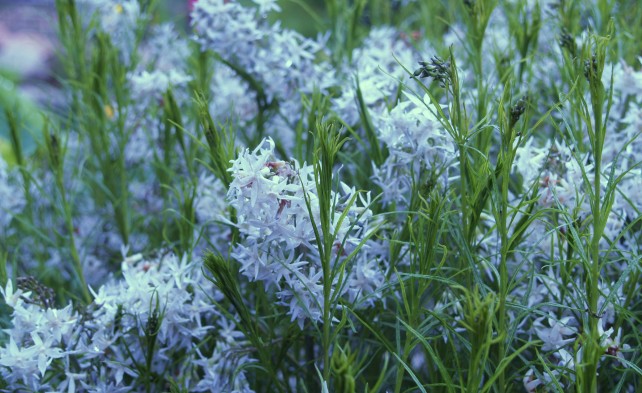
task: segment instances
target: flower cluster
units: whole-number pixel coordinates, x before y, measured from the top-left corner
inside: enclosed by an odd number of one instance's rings
[[[319,207],[313,166],[276,160],[274,153],[274,142],[267,138],[254,151],[244,150],[233,163],[230,169],[234,178],[228,191],[228,201],[237,213],[237,226],[244,239],[233,249],[232,256],[241,263],[240,271],[251,280],[263,282],[266,288],[275,289],[279,302],[290,307],[288,312],[301,328],[306,320],[320,321],[323,310],[323,272],[315,238],[315,226],[320,223]],[[353,201],[356,191],[344,185],[345,195],[333,196],[332,231],[336,234],[333,250],[334,269],[361,243],[368,230],[368,220],[371,214],[367,205],[359,206]],[[359,297],[368,298],[383,281],[383,276],[376,260],[355,264],[348,277],[348,283],[333,282],[333,291],[348,292],[351,302],[356,303]],[[361,198],[359,202],[365,204],[366,200]]]
[[[448,180],[448,176],[454,172],[456,153],[456,149],[453,140],[435,114],[435,110],[426,95],[423,101],[411,95],[407,95],[407,100],[399,102],[386,116],[382,116],[379,132],[379,138],[387,147],[390,154],[386,161],[380,168],[376,168],[374,179],[375,184],[379,185],[383,191],[382,203],[401,203],[404,207],[409,201],[405,200],[421,173],[430,173],[426,178],[441,179],[441,185],[445,185]]]
[[[420,50],[413,47],[413,43],[406,34],[391,26],[383,26],[372,29],[359,47],[355,48],[352,54],[352,62],[345,64],[341,73],[346,80],[340,95],[333,100],[333,110],[349,125],[357,124],[360,118],[358,101],[357,87],[361,92],[362,98],[370,116],[377,122],[380,116],[385,116],[388,109],[395,106],[397,96],[403,83],[407,78],[407,74],[400,65],[407,66],[413,63],[421,51],[433,51],[424,41]]]
[[[4,300],[13,310],[8,344],[0,348],[0,375],[10,386],[37,391],[51,390],[73,392],[83,388],[89,391],[139,391],[138,378],[166,374],[191,391],[207,392],[234,391],[250,391],[241,371],[236,368],[252,361],[243,349],[245,337],[235,329],[234,323],[222,317],[211,305],[211,300],[220,300],[220,294],[202,275],[194,263],[170,253],[162,253],[152,258],[144,258],[139,254],[127,257],[122,265],[122,278],[114,277],[94,292],[94,302],[82,312],[75,311],[71,303],[60,309],[53,307],[53,293],[32,278],[19,280],[16,288],[10,279],[2,292]],[[184,359],[178,364],[176,358]]]

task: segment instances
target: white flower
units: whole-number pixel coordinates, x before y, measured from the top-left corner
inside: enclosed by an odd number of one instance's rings
[[[352,54],[352,64],[348,64],[343,72],[347,76],[348,82],[343,84],[344,88],[341,96],[333,100],[333,108],[346,123],[352,125],[359,121],[358,105],[354,105],[357,98],[357,75],[362,97],[376,128],[379,128],[379,118],[388,112],[388,108],[394,104],[401,80],[407,80],[407,73],[399,63],[409,68],[414,63],[417,51],[409,40],[404,38],[404,33],[391,26],[380,26],[370,30],[361,47],[355,49]],[[429,51],[426,47],[418,49]]]
[[[147,106],[150,102],[159,101],[169,88],[184,87],[192,78],[184,73],[175,69],[171,69],[165,72],[158,70],[149,71],[145,70],[137,73],[133,73],[128,76],[132,92],[132,99],[137,102],[137,106]]]
[[[54,338],[56,343],[61,343],[64,336],[66,340],[77,320],[77,318],[73,313],[72,305],[71,303],[63,309],[50,308],[45,311],[43,320],[44,324],[44,331],[49,334]]]
[[[536,140],[535,138],[529,138],[524,145],[517,148],[516,155],[513,165],[513,171],[521,174],[524,180],[524,186],[528,187],[538,178],[549,152],[549,148],[546,146],[540,148],[534,145]]]
[[[323,270],[316,271],[315,267],[310,267],[308,276],[298,272],[288,278],[288,287],[278,294],[283,300],[281,303],[289,306],[288,314],[291,314],[291,321],[297,321],[302,330],[306,319],[317,322],[322,320],[324,303],[323,290]]]
[[[196,392],[224,392],[247,393],[253,393],[249,385],[245,375],[244,366],[254,361],[237,348],[238,344],[230,345],[220,342],[210,357],[204,356],[198,348],[195,348],[199,358],[193,362],[202,368],[204,374],[195,387],[190,390]]]
[[[254,3],[258,5],[260,15],[261,14],[265,14],[272,11],[278,12],[282,9],[280,7],[275,0],[253,0]]]
[[[559,287],[559,278],[556,276],[552,266],[548,266],[547,275],[539,274],[535,276],[535,286],[529,291],[528,308],[542,303],[549,300],[554,301],[558,301],[561,293]]]
[[[637,71],[626,63],[622,58],[618,63],[613,66],[613,86],[615,92],[620,92],[623,98],[630,95],[634,96],[638,96],[642,90],[642,71]],[[611,83],[611,66],[607,65],[602,76],[602,81],[607,88]]]
[[[407,101],[400,102],[390,112],[388,117],[384,117],[383,126],[380,132],[380,137],[390,150],[391,154],[396,156],[398,161],[411,166],[415,173],[419,172],[421,163],[424,168],[441,167],[455,158],[456,147],[451,137],[436,116],[434,108],[426,94],[422,100],[411,94],[406,93]]]
[[[35,356],[37,353],[37,359],[38,369],[43,377],[47,368],[53,360],[64,356],[65,354],[60,348],[52,346],[54,340],[52,336],[48,336],[44,342],[38,333],[32,332],[31,335],[34,345],[29,349],[33,351]]]
[[[621,327],[618,331],[616,337],[610,337],[615,333],[612,327],[605,331],[603,327],[603,321],[598,324],[598,333],[600,337],[600,346],[605,350],[605,354],[616,357],[618,362],[625,367],[629,366],[623,362],[624,358],[624,353],[623,355],[622,350],[627,351],[631,348],[628,344],[622,344],[621,340],[622,332]]]
[[[59,391],[63,391],[63,389],[66,389],[67,393],[76,393],[76,380],[81,381],[81,385],[83,380],[87,378],[87,373],[72,373],[68,371],[65,371],[66,378],[58,387]]]
[[[546,384],[552,381],[551,375],[545,374],[542,376],[543,380],[536,376],[535,377],[534,371],[531,367],[526,373],[523,379],[523,383],[524,387],[528,393],[534,393],[537,391],[537,387],[541,385]],[[559,373],[556,369],[552,372],[555,377]]]
[[[37,348],[34,346],[26,348],[18,346],[13,337],[10,336],[8,348],[0,348],[0,365],[10,368],[11,372],[11,377],[10,381],[14,381],[22,380],[24,384],[28,385],[39,380],[38,375],[39,368],[37,356]]]
[[[434,113],[435,109],[427,95],[421,99],[411,94],[405,94],[407,99],[398,103],[392,110],[381,115],[379,121],[379,138],[388,147],[389,155],[381,167],[374,170],[373,181],[383,189],[382,201],[385,205],[395,202],[404,206],[413,183],[418,177],[422,173],[438,176],[442,185],[448,184],[448,171],[454,171],[457,167],[454,163],[457,150],[452,138]]]
[[[28,298],[31,294],[31,292],[24,292],[20,289],[14,292],[12,280],[8,279],[5,288],[0,287],[0,291],[2,294],[5,301],[8,306],[14,308],[18,308],[24,303],[23,298]]]
[[[560,359],[557,365],[560,367],[562,367],[572,371],[575,370],[575,359],[573,355],[565,349],[561,348],[554,355]]]
[[[377,290],[381,289],[385,281],[385,277],[379,265],[379,260],[368,253],[364,251],[363,257],[359,258],[352,268],[349,275],[346,288],[349,300],[354,303],[358,298],[365,302],[360,307],[368,306],[372,306],[374,302],[381,294],[374,296]]]
[[[547,319],[550,327],[545,327],[542,323],[543,317],[534,321],[534,329],[537,335],[544,343],[541,349],[544,351],[555,350],[575,340],[574,338],[563,339],[566,336],[576,334],[576,330],[569,325],[569,323],[572,319],[572,317],[565,317],[557,321],[552,315]]]
[[[228,190],[228,200],[237,213],[237,227],[242,236],[242,241],[234,247],[231,256],[241,264],[240,271],[252,281],[262,281],[266,288],[276,287],[279,304],[287,306],[292,317],[302,329],[305,319],[319,321],[322,315],[322,270],[316,243],[315,229],[311,223],[320,223],[320,211],[313,166],[276,160],[274,156],[275,143],[271,139],[267,139],[251,152],[247,149],[240,153],[238,158],[232,162],[233,179]],[[333,260],[344,260],[367,233],[367,222],[371,215],[366,204],[370,203],[369,196],[354,199],[356,191],[344,183],[341,188],[344,195],[333,195],[334,209],[330,230],[336,234],[333,250]],[[370,295],[383,280],[378,264],[360,263],[351,277],[354,287],[350,295],[352,301],[356,301],[358,297]],[[337,283],[333,282],[333,292]],[[373,304],[371,300],[363,304]],[[355,203],[348,204],[349,199]]]

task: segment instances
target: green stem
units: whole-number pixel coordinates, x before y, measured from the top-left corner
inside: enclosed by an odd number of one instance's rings
[[[83,298],[85,304],[91,303],[91,298],[86,281],[85,280],[82,266],[75,242],[74,233],[74,229],[71,209],[67,199],[62,177],[62,170],[56,170],[56,184],[59,190],[61,198],[66,226],[68,234],[68,244],[71,254],[73,266],[80,284]]]
[[[593,194],[590,202],[593,219],[593,232],[590,247],[590,260],[586,280],[588,331],[587,343],[584,348],[582,372],[582,390],[586,393],[597,393],[597,367],[603,351],[600,345],[598,326],[600,322],[598,306],[599,294],[599,282],[601,269],[599,244],[601,239],[609,212],[603,210],[603,204],[601,200],[601,178],[602,156],[606,129],[602,119],[606,94],[601,80],[606,54],[606,47],[609,37],[595,37],[595,54],[586,59],[585,75],[589,83],[590,98],[593,111],[593,132],[590,133],[592,124],[588,124],[594,165]],[[612,25],[609,30],[612,34]]]

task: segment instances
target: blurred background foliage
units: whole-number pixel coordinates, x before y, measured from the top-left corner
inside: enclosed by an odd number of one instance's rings
[[[26,153],[32,153],[36,145],[32,135],[40,135],[43,122],[43,114],[62,106],[64,99],[58,78],[56,13],[53,0],[0,0],[0,153],[10,164],[14,162],[9,145],[9,123],[6,114],[11,113],[23,139],[22,143]],[[408,32],[423,31],[427,35],[443,33],[447,27],[446,6],[441,2],[420,2],[405,7],[406,0],[280,0],[281,13],[267,16],[273,22],[279,21],[285,27],[293,29],[308,37],[313,37],[335,29],[340,29],[355,21],[344,20],[343,26],[333,23],[330,13],[333,8],[336,13],[350,16],[350,11],[364,6],[355,24],[358,28],[356,36],[363,39],[372,25],[386,24],[395,25]],[[156,14],[157,22],[171,22],[178,26],[184,26],[184,32],[189,35],[189,0],[159,0],[159,10]],[[237,0],[244,4],[251,4],[251,0]]]
[[[32,135],[39,135],[43,124],[42,111],[52,111],[63,98],[59,89],[60,84],[57,79],[56,44],[57,26],[53,0],[0,0],[0,154],[10,165],[14,163],[9,142],[10,135],[7,114],[12,114],[23,138],[23,146],[26,152],[33,152],[35,145]],[[296,30],[307,36],[315,36],[322,27],[314,23],[311,14],[323,15],[325,7],[323,0],[282,0],[280,3],[284,17],[280,18],[276,15],[269,17],[273,21],[280,19],[285,26]],[[189,6],[187,0],[161,0],[156,22],[170,21],[179,26],[184,26],[187,34],[189,26]]]

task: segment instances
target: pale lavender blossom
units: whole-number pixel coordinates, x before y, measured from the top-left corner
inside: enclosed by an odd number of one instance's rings
[[[12,387],[37,390],[74,391],[100,391],[102,386],[109,391],[139,391],[137,386],[132,385],[141,375],[136,362],[144,362],[146,347],[142,344],[150,318],[158,318],[155,356],[152,365],[154,372],[161,374],[171,368],[176,374],[192,375],[207,371],[198,369],[202,366],[195,357],[194,346],[215,330],[222,343],[216,347],[239,347],[245,338],[212,307],[211,300],[220,301],[222,296],[200,273],[199,266],[185,257],[179,258],[169,252],[153,258],[144,258],[139,255],[128,256],[122,264],[123,278],[111,278],[96,291],[92,290],[94,299],[81,318],[70,304],[64,308],[44,307],[36,302],[32,292],[15,290],[11,279],[1,291],[6,303],[13,309],[7,344],[0,348],[0,374]],[[178,352],[191,354],[185,363],[173,364]],[[219,387],[200,384],[197,391],[219,392]],[[188,377],[183,380],[191,392],[199,381]],[[202,352],[212,347],[203,346],[198,350]]]
[[[528,187],[536,181],[539,182],[541,173],[547,160],[549,159],[550,143],[543,146],[537,146],[536,138],[529,138],[524,144],[517,147],[516,154],[512,169],[514,173],[519,173],[522,177],[524,187]]]
[[[240,368],[248,363],[253,361],[243,350],[238,344],[231,345],[221,342],[215,349],[211,356],[203,355],[199,349],[195,349],[198,354],[198,359],[194,360],[194,364],[198,366],[204,371],[204,375],[192,389],[191,391],[198,392],[220,392],[251,393],[255,392],[249,386],[244,370]]]
[[[362,97],[372,119],[378,125],[378,118],[386,114],[387,110],[396,104],[395,99],[403,83],[407,83],[408,77],[404,67],[409,68],[414,65],[418,54],[408,37],[394,27],[385,26],[372,29],[360,47],[356,48],[352,54],[352,63],[346,64],[342,72],[347,82],[343,84],[343,88],[340,96],[333,99],[333,109],[348,125],[355,125],[360,119],[357,102],[357,86],[361,91]],[[424,52],[431,52],[429,47],[421,47]]]
[[[237,213],[237,226],[242,236],[242,241],[235,246],[231,255],[241,264],[240,272],[251,280],[263,282],[266,288],[278,288],[277,296],[280,304],[288,306],[292,321],[296,320],[301,328],[306,320],[318,321],[322,316],[323,282],[322,269],[318,254],[313,224],[320,222],[319,204],[312,166],[276,160],[274,152],[275,144],[271,139],[266,139],[252,151],[244,149],[229,169],[234,178],[228,191],[228,201]],[[337,233],[333,255],[343,259],[358,245],[367,233],[367,221],[371,214],[366,206],[357,203],[345,205],[357,192],[344,184],[342,188],[343,195],[336,195],[332,220],[332,230]],[[333,290],[348,291],[350,300],[355,302],[358,296],[366,296],[372,294],[383,280],[379,264],[360,261],[354,265],[354,275],[350,272],[347,284],[337,288],[338,282],[332,282]],[[349,209],[346,219],[341,221],[342,209]],[[360,203],[369,203],[367,198],[361,198]]]
[[[50,365],[56,360],[68,355],[68,351],[63,347],[71,342],[74,333],[73,328],[77,320],[77,315],[71,311],[71,306],[61,310],[45,309],[35,301],[33,292],[24,292],[20,289],[14,291],[12,279],[2,291],[6,304],[13,308],[11,323],[12,327],[4,331],[9,335],[8,346],[0,347],[0,374],[8,383],[35,389],[47,388],[48,384],[42,381]]]
[[[623,352],[628,352],[631,348],[630,344],[622,344],[622,329],[618,328],[617,334],[613,337],[615,333],[613,327],[611,327],[605,331],[603,325],[606,320],[601,320],[598,324],[598,334],[600,337],[600,346],[605,350],[605,354],[611,356],[615,357],[617,362],[621,364],[625,367],[629,367],[627,363],[624,362],[625,358]]]
[[[141,64],[154,67],[152,68],[162,72],[179,71],[184,71],[187,66],[187,59],[190,54],[189,41],[177,32],[177,27],[170,23],[163,23],[161,24],[152,26],[150,36],[143,43],[140,49],[141,54]]]
[[[551,350],[556,350],[565,345],[574,341],[575,341],[575,338],[563,338],[566,336],[570,336],[576,334],[576,329],[571,326],[576,323],[572,317],[565,317],[558,320],[551,316],[547,318],[548,323],[548,327],[543,324],[544,317],[539,318],[534,321],[533,327],[537,335],[544,343],[541,349],[544,351]]]
[[[548,154],[539,175],[540,196],[539,205],[546,207],[561,205],[571,210],[579,208],[583,212],[589,212],[589,207],[588,199],[584,197],[584,190],[588,187],[592,187],[594,176],[592,164],[588,155],[578,156],[574,155],[574,147],[555,141],[547,148]],[[541,153],[536,153],[539,158],[537,162],[541,162]],[[584,173],[588,179],[588,185],[584,180]]]
[[[432,174],[443,187],[448,183],[448,177],[456,168],[455,161],[457,150],[452,138],[435,114],[435,109],[426,95],[421,100],[411,94],[406,94],[407,100],[400,102],[388,114],[381,117],[381,125],[379,131],[379,137],[389,150],[389,156],[384,164],[376,170],[373,180],[383,191],[382,202],[384,206],[393,203],[401,203],[403,207],[408,203],[411,187],[421,173]]]
[[[623,99],[629,96],[639,102],[639,95],[642,90],[642,71],[636,70],[631,66],[627,64],[623,60],[621,60],[611,67],[605,67],[605,71],[602,75],[602,82],[607,89],[613,81],[613,90],[619,93]],[[638,57],[638,61],[642,64],[642,57]]]
[[[278,22],[272,25],[262,16],[269,11],[277,11],[278,6],[272,1],[263,0],[256,3],[259,7],[243,7],[239,2],[226,2],[222,0],[204,0],[196,2],[191,15],[192,26],[195,34],[193,39],[205,50],[213,50],[230,68],[217,65],[212,86],[214,101],[212,105],[214,111],[229,119],[230,113],[237,114],[241,124],[253,118],[260,110],[265,117],[258,127],[265,135],[270,135],[287,150],[292,150],[297,123],[301,122],[309,128],[300,97],[317,91],[328,93],[329,89],[340,84],[334,68],[326,61],[317,60],[321,58],[331,58],[326,48],[327,37],[321,35],[316,39],[310,39],[293,30],[283,28]],[[245,130],[246,141],[264,135],[254,135],[253,130]],[[231,69],[236,76],[230,75]]]
[[[523,383],[525,390],[529,393],[533,393],[537,392],[537,388],[542,385],[546,385],[553,380],[551,376],[547,374],[545,374],[541,377],[536,376],[533,368],[529,368],[523,378]],[[553,376],[557,377],[559,373],[556,369],[552,371]]]
[[[146,107],[153,103],[158,104],[168,89],[174,89],[186,86],[189,81],[193,78],[187,75],[183,72],[175,69],[171,69],[166,71],[157,70],[150,71],[143,70],[129,75],[130,84],[132,91],[132,98],[138,106]]]
[[[252,0],[258,7],[259,13],[263,15],[273,11],[278,12],[281,10],[281,9],[276,0]]]
[[[210,113],[214,119],[219,119],[223,124],[228,121],[238,123],[239,127],[244,128],[253,127],[252,120],[257,114],[259,109],[256,100],[256,94],[250,87],[247,81],[243,80],[237,75],[230,68],[225,66],[215,65],[213,72],[210,90],[214,93],[211,94]]]
[[[268,103],[277,97],[287,100],[298,99],[300,92],[311,92],[313,86],[324,88],[333,83],[331,68],[317,65],[315,60],[316,54],[325,50],[323,42],[310,39],[292,30],[283,28],[278,24],[270,25],[260,15],[268,10],[278,10],[275,1],[259,1],[259,9],[244,7],[236,2],[225,2],[221,0],[203,0],[196,3],[191,15],[192,26],[196,34],[194,38],[203,48],[213,50],[225,59],[237,65],[261,82],[265,90]]]

